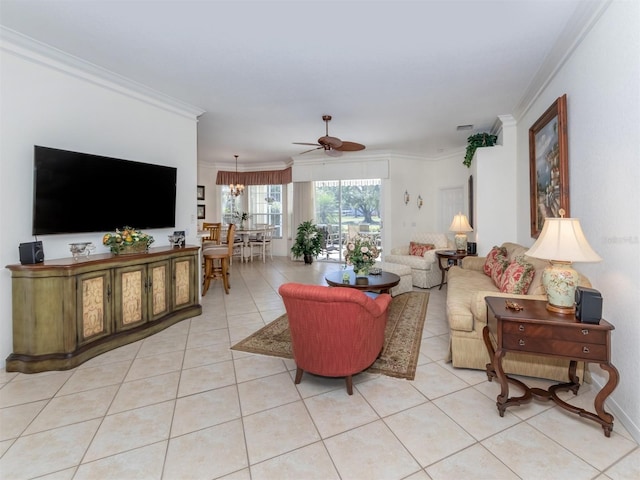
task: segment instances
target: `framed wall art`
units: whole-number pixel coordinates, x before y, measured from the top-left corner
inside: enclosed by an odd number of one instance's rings
[[[205,186],[201,185],[198,185],[197,188],[197,200],[205,200]]]
[[[200,219],[205,219],[205,205],[197,205],[197,218]]]
[[[559,209],[564,209],[564,216],[569,218],[569,187],[568,164],[567,121],[567,107],[566,94],[557,99],[532,126],[529,130],[530,176],[530,200],[531,236],[537,239],[542,229],[546,217],[560,217]]]

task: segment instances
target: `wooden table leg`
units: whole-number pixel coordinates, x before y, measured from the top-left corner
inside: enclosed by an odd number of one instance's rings
[[[609,363],[607,364],[600,364],[601,368],[608,372],[609,378],[607,382],[597,395],[594,402],[594,406],[605,435],[606,437],[610,437],[611,432],[613,428],[613,416],[604,410],[604,404],[605,400],[613,391],[616,387],[619,381],[619,373],[615,366]]]

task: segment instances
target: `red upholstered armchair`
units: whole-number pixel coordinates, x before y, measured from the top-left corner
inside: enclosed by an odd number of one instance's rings
[[[295,383],[299,385],[304,371],[326,377],[345,377],[348,395],[352,395],[352,376],[368,368],[376,359],[383,347],[388,308],[391,298],[390,294],[381,294],[374,299],[359,290],[349,288],[287,283],[280,286],[279,292],[284,302],[288,317],[294,358],[297,367]]]

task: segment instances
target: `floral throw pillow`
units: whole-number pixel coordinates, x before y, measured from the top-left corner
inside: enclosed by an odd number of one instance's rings
[[[506,258],[507,256],[507,252],[506,248],[502,247],[494,246],[486,257],[485,263],[483,267],[483,270],[486,275],[491,277],[497,261],[497,255],[499,254]]]
[[[506,256],[499,253],[495,255],[495,261],[492,263],[490,276],[493,280],[494,284],[497,288],[501,288],[501,284],[503,275],[509,266],[509,262]]]
[[[410,255],[419,256],[423,256],[425,252],[431,250],[435,249],[435,245],[433,244],[426,244],[415,242],[411,241],[413,242],[410,242]]]
[[[521,255],[512,261],[503,273],[500,285],[500,291],[504,293],[523,294],[527,294],[529,287],[531,284],[535,273],[535,269],[533,265],[525,261]]]

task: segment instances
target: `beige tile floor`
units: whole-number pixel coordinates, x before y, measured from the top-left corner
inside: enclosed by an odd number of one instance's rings
[[[367,374],[356,376],[353,396],[347,396],[343,380],[304,376],[301,385],[293,385],[291,360],[230,351],[229,347],[284,312],[276,288],[285,281],[323,283],[323,272],[340,266],[316,261],[311,267],[279,257],[267,262],[233,263],[230,295],[224,295],[220,282],[215,282],[202,302],[204,315],[180,323],[152,337],[103,354],[70,371],[35,374],[0,373],[0,479],[37,478],[50,480],[111,479],[413,479],[640,479],[640,448],[619,422],[610,438],[605,438],[599,425],[542,402],[509,408],[502,419],[494,408],[498,385],[487,382],[484,372],[454,369],[444,361],[449,341],[444,311],[446,288],[431,290],[416,379],[412,381]],[[573,401],[587,409],[592,405],[595,389],[586,383]]]

